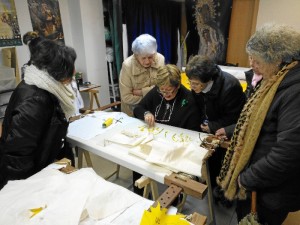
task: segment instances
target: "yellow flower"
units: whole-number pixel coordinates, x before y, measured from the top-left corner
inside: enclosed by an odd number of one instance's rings
[[[158,201],[157,207],[156,205],[155,209],[152,205],[150,208],[150,212],[146,210],[144,212],[143,216],[141,220],[140,225],[185,225],[189,225],[190,223],[183,219],[185,217],[182,215],[167,215],[167,210],[166,208],[162,208],[162,210]]]

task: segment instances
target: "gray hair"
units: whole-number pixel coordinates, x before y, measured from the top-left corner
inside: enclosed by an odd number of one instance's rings
[[[144,55],[153,54],[157,52],[157,44],[156,39],[152,36],[148,34],[142,34],[135,39],[132,44],[132,52],[135,54],[140,55]]]
[[[299,59],[300,53],[300,32],[296,31],[293,27],[285,25],[273,24],[266,24],[259,29],[251,36],[246,45],[246,50],[249,55],[255,56],[260,58],[267,63],[274,63],[279,61],[283,63],[288,63],[296,59],[300,60]]]

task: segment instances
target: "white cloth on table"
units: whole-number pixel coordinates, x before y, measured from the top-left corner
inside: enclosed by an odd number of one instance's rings
[[[160,165],[169,169],[175,172],[182,172],[201,177],[202,162],[206,155],[208,151],[195,143],[174,143],[160,139],[156,139],[149,142],[136,147],[129,150],[129,153],[137,156],[144,159],[148,162]]]
[[[64,174],[54,169],[46,168],[37,174],[25,180],[10,181],[0,192],[0,212],[1,210],[0,224],[4,224],[25,225],[29,224],[58,225],[72,225],[79,224],[83,213],[89,216],[83,221],[97,222],[104,218],[108,218],[112,216],[116,218],[129,208],[136,204],[140,204],[145,200],[141,197],[120,186],[106,181],[100,177],[90,168],[82,169],[70,174]],[[34,208],[45,207],[47,207],[30,219],[32,214],[29,210]],[[144,208],[140,208],[139,219],[142,217],[143,211],[151,205],[152,200],[144,203]],[[134,224],[139,224],[139,220]]]

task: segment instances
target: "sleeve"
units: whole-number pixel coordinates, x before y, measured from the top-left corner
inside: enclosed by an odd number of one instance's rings
[[[244,171],[240,175],[241,182],[247,189],[251,190],[255,188],[259,189],[264,188],[279,186],[284,183],[292,177],[295,178],[296,171],[300,171],[300,141],[299,137],[300,129],[300,116],[299,112],[300,100],[300,93],[292,95],[288,98],[281,98],[285,101],[280,107],[278,114],[276,142],[271,144],[267,154],[263,157],[254,163]],[[259,149],[256,151],[263,150],[264,149]]]
[[[240,113],[245,103],[246,99],[245,94],[243,93],[241,85],[238,83],[233,86],[224,93],[221,100],[219,101],[222,105],[220,108],[222,111],[221,115],[217,120],[213,121],[209,121],[208,125],[212,133],[214,133],[220,128],[236,123],[240,115]]]
[[[235,129],[236,124],[234,124],[224,127],[226,133],[226,137],[229,139],[232,137]]]
[[[156,92],[156,88],[153,88],[152,90],[148,92],[145,96],[135,107],[133,111],[135,117],[139,119],[144,120],[144,114],[146,111],[150,111],[154,116],[154,109],[153,111],[154,105],[153,98],[154,100]]]
[[[6,153],[4,156],[6,164],[6,169],[10,177],[7,178],[12,179],[19,179],[24,178],[25,174],[32,172],[32,171],[35,166],[35,151],[39,150],[37,148],[43,136],[43,134],[47,128],[51,118],[51,104],[41,100],[41,99],[37,97],[26,101],[19,105],[12,113],[13,115],[10,123],[7,137],[4,143],[3,149]]]
[[[132,89],[133,89],[132,75],[130,70],[123,62],[122,68],[120,72],[120,77],[119,86],[121,98],[123,102],[127,104],[134,105],[138,103],[142,98],[141,96],[137,96],[133,95]]]

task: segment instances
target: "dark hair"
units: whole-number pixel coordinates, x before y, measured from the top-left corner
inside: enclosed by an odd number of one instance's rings
[[[210,81],[215,79],[219,73],[219,70],[217,66],[214,61],[209,58],[205,56],[200,55],[196,55],[190,59],[187,65],[185,70],[186,74],[189,79],[197,79],[201,81],[202,83],[206,83]]]
[[[38,69],[42,70],[46,70],[49,74],[51,76],[57,81],[61,81],[72,78],[74,72],[75,66],[74,64],[77,56],[75,50],[70,47],[62,45],[52,40],[43,38],[38,36],[36,32],[27,32],[23,37],[23,42],[28,45],[30,52],[30,62],[28,63],[35,65]]]

